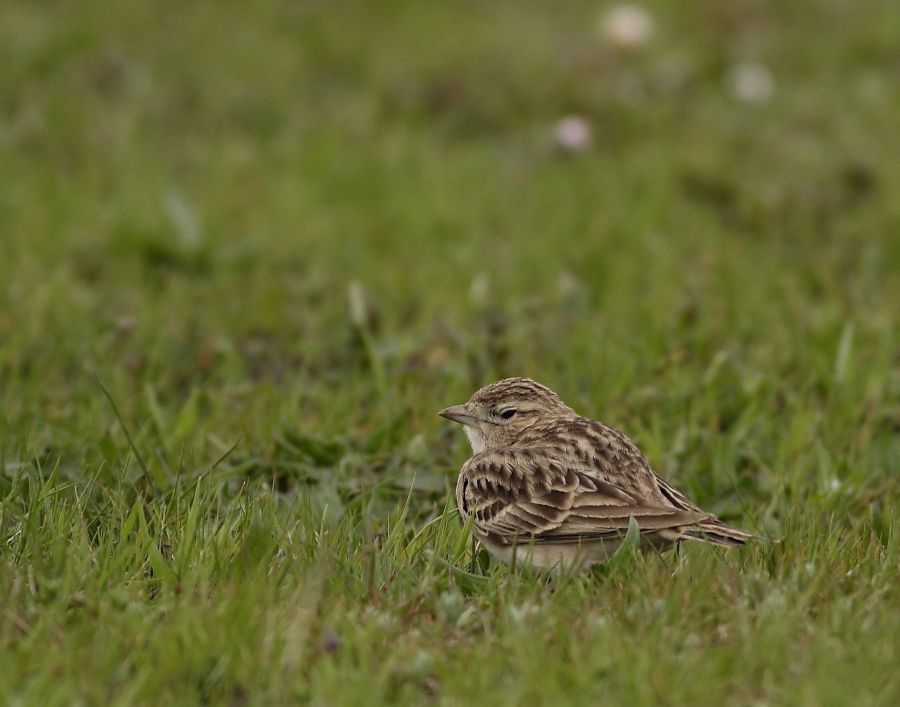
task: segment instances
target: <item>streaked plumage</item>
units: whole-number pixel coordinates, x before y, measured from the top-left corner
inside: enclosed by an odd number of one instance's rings
[[[727,546],[741,546],[751,535],[724,525],[715,516],[700,509],[658,476],[633,442],[614,429],[576,414],[550,389],[528,378],[509,378],[479,389],[467,403],[442,410],[440,415],[464,425],[474,453],[462,466],[456,489],[457,507],[464,520],[471,518],[475,536],[494,555],[509,564],[515,551],[517,560],[542,568],[573,564],[585,566],[604,561],[619,547],[633,517],[640,530],[642,547],[664,551],[680,539],[696,539]]]

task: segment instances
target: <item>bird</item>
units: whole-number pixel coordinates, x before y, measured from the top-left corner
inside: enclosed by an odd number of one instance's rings
[[[636,444],[619,431],[600,422],[579,415],[550,388],[530,378],[516,377],[501,380],[478,389],[466,403],[441,410],[438,415],[463,426],[473,454],[460,468],[455,494],[458,512],[490,554],[508,565],[524,564],[540,570],[570,568],[585,569],[608,560],[622,544],[629,527],[636,522],[642,551],[665,551],[686,539],[737,548],[756,536],[729,526],[688,500],[686,496],[657,475]]]

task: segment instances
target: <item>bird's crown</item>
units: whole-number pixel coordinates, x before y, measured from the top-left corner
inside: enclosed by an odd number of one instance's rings
[[[487,406],[503,403],[522,401],[544,402],[552,406],[563,405],[559,396],[548,387],[532,379],[524,377],[514,377],[504,379],[485,386],[474,393],[471,402]]]

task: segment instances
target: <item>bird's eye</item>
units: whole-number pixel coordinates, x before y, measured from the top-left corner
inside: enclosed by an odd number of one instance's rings
[[[499,415],[504,419],[508,420],[512,418],[516,413],[516,409],[508,409],[504,411]]]

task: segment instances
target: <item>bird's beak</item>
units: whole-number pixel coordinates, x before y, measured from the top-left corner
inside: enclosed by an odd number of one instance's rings
[[[455,405],[440,411],[438,414],[448,420],[470,426],[474,426],[476,422],[477,418],[470,413],[466,405]]]

